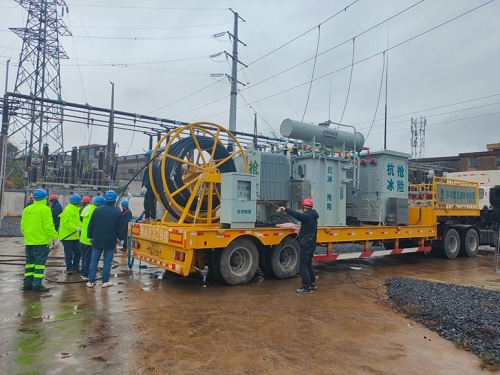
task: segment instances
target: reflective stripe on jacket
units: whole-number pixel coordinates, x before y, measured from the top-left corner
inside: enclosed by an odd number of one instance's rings
[[[68,204],[63,211],[59,216],[61,218],[59,232],[59,240],[79,240],[79,234],[76,230],[77,226],[81,228],[82,224],[80,218],[79,207],[73,204]]]
[[[23,211],[20,224],[20,230],[24,237],[24,245],[48,245],[51,239],[57,239],[58,235],[53,223],[51,210],[47,205],[47,200],[40,200],[38,201],[34,201],[33,204],[27,206]]]
[[[82,224],[82,230],[80,236],[80,242],[86,245],[91,245],[90,241],[87,235],[88,231],[88,225],[94,210],[98,207],[93,204],[88,204],[90,205],[85,206],[80,215],[83,219]]]

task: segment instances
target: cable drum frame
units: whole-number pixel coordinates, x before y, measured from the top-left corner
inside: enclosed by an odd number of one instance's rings
[[[228,130],[217,124],[203,121],[191,123],[174,129],[164,135],[154,147],[152,155],[158,155],[163,151],[159,164],[161,182],[154,179],[153,168],[149,168],[149,175],[153,192],[156,198],[166,209],[161,221],[173,223],[172,218],[179,224],[211,225],[219,222],[220,218],[217,212],[220,208],[221,192],[221,173],[236,172],[233,158],[240,156],[243,160],[245,172],[248,173],[248,164],[244,149],[236,137]],[[223,143],[232,146],[233,150],[229,151]]]

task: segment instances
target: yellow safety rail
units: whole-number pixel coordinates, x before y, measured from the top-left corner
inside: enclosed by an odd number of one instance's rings
[[[466,181],[449,179],[441,177],[434,177],[432,183],[428,184],[411,184],[408,186],[409,196],[409,208],[419,208],[426,207],[432,209],[433,217],[444,217],[479,216],[479,191],[477,183]]]

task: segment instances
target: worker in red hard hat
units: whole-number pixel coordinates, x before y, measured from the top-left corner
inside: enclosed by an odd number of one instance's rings
[[[302,201],[302,213],[296,211],[289,208],[279,207],[278,211],[285,212],[302,223],[296,238],[300,248],[300,264],[299,269],[301,274],[303,287],[296,290],[297,293],[308,294],[313,293],[313,289],[316,289],[316,278],[314,270],[312,266],[312,258],[316,247],[317,235],[317,224],[319,216],[316,210],[313,209],[313,201],[307,198]]]
[[[59,196],[55,194],[50,194],[49,199],[52,215],[53,220],[56,231],[60,230],[59,229],[60,223],[60,219],[59,215],[61,214],[63,210],[62,206],[58,200]]]
[[[80,215],[80,220],[83,221],[82,212],[84,208],[92,202],[92,199],[88,196],[83,196],[80,205],[80,211],[79,209]]]
[[[26,207],[32,204],[33,204],[34,198],[33,199],[33,194],[31,193],[28,198],[28,202],[26,203],[24,207]]]

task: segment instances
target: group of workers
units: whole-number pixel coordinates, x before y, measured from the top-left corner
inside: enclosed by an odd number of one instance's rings
[[[33,201],[26,206],[22,214],[20,228],[24,237],[26,260],[23,289],[41,292],[49,291],[42,283],[46,263],[50,249],[51,240],[55,242],[61,241],[63,245],[66,270],[68,275],[80,272],[82,280],[87,281],[87,287],[92,288],[96,285],[96,276],[99,260],[103,256],[102,279],[102,287],[108,287],[113,285],[109,280],[112,262],[117,243],[117,239],[121,250],[127,251],[126,241],[128,225],[133,216],[128,206],[128,201],[121,201],[122,210],[115,206],[118,197],[115,191],[109,190],[102,196],[97,196],[92,199],[88,196],[81,197],[78,193],[71,195],[68,205],[63,209],[58,196],[54,194],[49,197],[44,189],[36,189],[32,195]],[[46,204],[49,199],[50,207]]]

